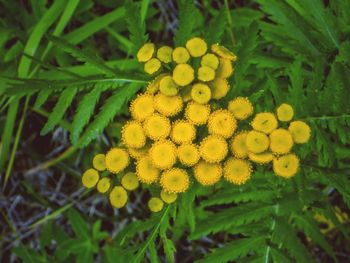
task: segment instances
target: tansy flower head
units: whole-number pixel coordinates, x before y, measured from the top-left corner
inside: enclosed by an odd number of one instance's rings
[[[154,103],[153,99],[154,99],[152,95],[145,93],[139,96],[131,102],[130,111],[133,118],[137,120],[142,121],[148,117],[149,116],[153,114],[154,110]]]
[[[152,58],[144,64],[144,71],[147,73],[151,75],[155,73],[159,70],[161,66],[161,62],[156,58]]]
[[[193,170],[195,179],[201,184],[205,186],[209,186],[214,184],[218,182],[220,179],[222,175],[222,168],[220,164],[215,164],[206,162],[202,160],[199,163],[194,166]]]
[[[251,161],[260,164],[266,164],[272,161],[273,157],[272,153],[270,152],[265,152],[263,153],[256,154],[254,153],[249,153],[249,155],[248,156]]]
[[[160,183],[164,191],[168,192],[169,193],[180,193],[184,192],[188,189],[189,185],[189,177],[186,171],[186,170],[178,168],[173,168],[163,172],[161,176]]]
[[[256,131],[252,130],[247,133],[246,140],[246,146],[248,150],[249,151],[255,153],[261,153],[268,149],[269,145],[269,139],[267,135],[261,132]]]
[[[145,146],[146,140],[146,136],[143,129],[142,124],[137,121],[129,121],[123,126],[122,131],[122,138],[123,142],[127,147],[134,148],[141,148]]]
[[[157,113],[155,113],[146,119],[144,123],[144,129],[147,136],[153,140],[157,140],[164,139],[170,134],[171,126],[170,121],[168,118],[161,115]]]
[[[171,47],[167,46],[163,46],[159,48],[157,52],[157,57],[161,62],[166,63],[170,63],[172,60],[172,55],[173,49]]]
[[[248,150],[246,146],[246,142],[247,132],[241,132],[233,137],[231,141],[231,150],[235,157],[240,158],[246,158],[248,155]]]
[[[278,176],[284,177],[285,178],[289,178],[295,175],[297,172],[299,168],[299,161],[298,157],[294,154],[289,154],[282,156],[273,159],[273,167],[274,173]]]
[[[106,163],[106,167],[111,173],[115,173],[116,174],[122,171],[123,170],[128,166],[129,162],[129,156],[127,152],[123,149],[119,148],[112,148],[106,155],[105,161]]]
[[[93,169],[89,169],[85,171],[82,176],[82,183],[86,188],[90,188],[94,187],[97,183],[99,179],[99,175],[97,171]]]
[[[187,119],[195,125],[201,125],[206,124],[210,114],[210,106],[207,104],[200,104],[196,102],[191,102],[189,103],[188,103],[185,111],[185,115]]]
[[[235,54],[223,46],[222,46],[218,44],[214,44],[211,46],[211,50],[215,53],[221,57],[232,61],[236,61],[237,58]]]
[[[122,177],[121,182],[122,185],[126,190],[130,191],[134,190],[139,186],[139,182],[137,177],[135,173],[131,172],[128,172]]]
[[[178,64],[182,64],[187,62],[190,58],[190,57],[189,53],[187,49],[183,47],[178,47],[176,48],[175,48],[172,54],[172,57],[174,61]]]
[[[217,78],[215,79],[209,83],[209,85],[211,89],[212,94],[212,98],[218,100],[226,96],[230,88],[229,84],[227,80],[223,78]]]
[[[183,165],[188,166],[192,166],[196,164],[199,160],[200,158],[200,155],[197,146],[193,144],[183,144],[178,147],[177,155],[178,153],[178,158]]]
[[[137,161],[136,166],[136,174],[138,178],[142,183],[146,184],[150,184],[155,182],[158,180],[160,173],[159,169],[156,168],[153,164],[150,157],[148,156],[144,156]]]
[[[94,156],[93,161],[93,166],[96,170],[100,171],[104,171],[106,169],[105,160],[105,155],[103,154],[98,154]]]
[[[186,46],[187,50],[188,50],[192,57],[199,57],[205,54],[207,50],[207,46],[206,42],[203,39],[196,37],[193,38],[187,41]]]
[[[194,126],[189,121],[183,120],[178,120],[173,124],[171,132],[171,138],[174,142],[179,144],[192,142],[195,139],[196,135],[196,130]]]
[[[211,98],[211,91],[208,85],[200,83],[195,83],[197,84],[194,84],[191,91],[191,95],[192,99],[198,103],[202,104],[206,104]]]
[[[109,198],[111,205],[116,208],[121,208],[125,206],[128,200],[127,192],[126,191],[123,187],[119,186],[115,186],[110,193]]]
[[[280,128],[273,131],[272,132],[269,137],[270,137],[270,148],[272,152],[279,154],[285,154],[289,152],[293,146],[293,141],[291,133],[287,130],[282,128]]]
[[[160,82],[159,89],[161,93],[167,96],[173,96],[177,94],[178,92],[178,87],[176,83],[174,81],[170,75],[163,77]]]
[[[301,121],[295,121],[291,122],[288,129],[291,134],[293,138],[294,142],[300,144],[308,142],[309,139],[311,135],[311,130],[309,126],[305,122]]]
[[[102,193],[102,194],[107,192],[110,189],[111,185],[111,179],[107,177],[104,177],[100,179],[97,184],[97,188],[98,192]]]
[[[245,184],[247,180],[249,180],[251,176],[251,172],[252,170],[250,162],[249,162],[245,160],[233,158],[229,158],[226,162],[223,170],[224,178],[231,183],[237,185]]]
[[[180,64],[176,65],[173,71],[172,77],[176,84],[180,86],[185,86],[190,84],[194,79],[194,71],[192,67],[188,64]]]
[[[181,97],[177,95],[175,96],[167,96],[161,93],[158,93],[155,97],[154,101],[155,103],[155,109],[160,113],[165,116],[174,116],[179,113],[182,109],[183,105],[183,101]]]
[[[136,148],[127,148],[127,150],[130,156],[135,159],[138,159],[148,154],[148,151],[150,147],[147,145],[143,147],[138,149]]]
[[[154,166],[162,170],[169,169],[175,164],[177,155],[176,153],[177,151],[175,144],[168,140],[164,140],[156,142],[151,146],[151,147],[149,151],[149,155]]]
[[[251,123],[251,125],[255,130],[263,132],[267,134],[269,134],[274,130],[277,128],[278,124],[277,120],[274,114],[269,112],[262,112],[264,113],[260,113],[256,114],[256,115]]]
[[[164,205],[164,203],[160,198],[156,197],[152,197],[148,202],[148,206],[151,211],[154,212],[158,212],[162,210]]]
[[[231,113],[232,112],[236,119],[241,120],[243,120],[249,117],[253,114],[254,109],[250,101],[245,97],[237,97],[229,102],[228,105],[228,109]]]
[[[199,151],[202,158],[206,161],[210,163],[217,163],[221,161],[226,157],[228,150],[228,148],[227,143],[223,137],[216,135],[209,135],[209,136],[203,139],[200,145]]]
[[[161,81],[164,76],[167,76],[167,74],[161,74],[157,76],[153,79],[153,80],[149,82],[147,88],[146,87],[146,92],[153,95],[154,94],[159,90],[160,81]]]
[[[290,121],[293,117],[294,115],[294,111],[291,105],[284,103],[277,108],[277,116],[278,120],[285,122],[286,122]]]
[[[235,131],[237,127],[237,123],[231,112],[227,110],[217,110],[212,113],[209,117],[208,124],[208,131],[210,134],[214,134],[222,136],[225,138],[228,138],[232,136]]]
[[[217,56],[213,54],[209,53],[207,54],[205,54],[201,59],[201,66],[207,66],[215,70],[218,68],[219,64],[219,60]]]
[[[173,193],[169,193],[163,190],[160,192],[160,196],[161,198],[164,202],[169,204],[175,202],[177,198],[177,194]]]
[[[205,82],[213,80],[215,77],[215,71],[211,67],[205,66],[201,66],[198,70],[198,79]]]
[[[137,58],[139,62],[144,62],[149,61],[152,57],[154,53],[155,49],[155,45],[152,43],[146,43],[140,48],[137,54]]]
[[[220,61],[219,66],[216,72],[216,76],[219,78],[226,78],[230,77],[233,73],[234,69],[233,70],[232,62],[230,60],[222,58],[220,58],[219,61]]]

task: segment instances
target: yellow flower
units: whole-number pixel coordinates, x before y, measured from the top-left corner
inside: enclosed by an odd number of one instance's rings
[[[241,120],[243,120],[249,117],[253,114],[254,109],[251,103],[248,98],[244,97],[236,97],[236,98],[230,101],[229,102],[228,106],[228,110],[232,112],[236,119]]]
[[[154,53],[155,49],[155,45],[152,43],[146,43],[140,48],[137,54],[137,58],[139,62],[145,62],[151,59]]]
[[[106,169],[105,160],[105,155],[103,154],[98,154],[94,156],[93,161],[93,166],[96,170],[100,171],[104,171]]]
[[[222,175],[222,168],[220,164],[214,164],[206,162],[202,160],[197,164],[196,164],[194,168],[193,167],[194,175],[195,179],[201,184],[207,186],[213,185],[219,181]]]
[[[288,129],[292,136],[295,143],[302,144],[308,142],[309,139],[311,135],[311,130],[309,126],[305,122],[301,121],[294,121],[292,122],[291,122]]]
[[[142,121],[153,114],[154,112],[154,97],[149,94],[145,93],[139,96],[131,102],[130,111],[133,118],[137,120]]]
[[[217,78],[215,79],[209,83],[210,89],[211,87],[212,98],[218,100],[225,97],[227,94],[230,88],[230,86],[227,80],[223,78]]]
[[[122,185],[126,190],[130,191],[134,190],[139,186],[139,182],[137,177],[135,173],[131,172],[128,172],[122,177],[121,182]]]
[[[215,73],[214,69],[211,68],[207,66],[201,66],[198,70],[198,79],[202,81],[210,81],[214,79],[215,77]]]
[[[197,84],[194,84],[191,91],[191,95],[192,99],[198,103],[202,104],[206,104],[210,100],[211,96],[211,91],[208,85],[200,83],[195,83]]]
[[[93,169],[89,169],[85,171],[82,176],[82,183],[86,188],[90,188],[94,187],[97,183],[99,179],[99,175],[97,171]]]
[[[105,193],[110,189],[111,185],[111,179],[107,177],[103,177],[105,178],[101,178],[97,184],[97,188],[98,192],[103,193]]]
[[[235,54],[223,46],[222,46],[218,44],[214,44],[211,46],[211,50],[215,53],[221,57],[232,61],[236,61],[237,58]]]
[[[149,155],[154,166],[162,170],[169,169],[175,164],[177,156],[176,151],[177,153],[177,149],[175,145],[175,144],[168,140],[162,140],[164,141],[159,141],[154,143],[151,147],[149,151]]]
[[[125,206],[128,200],[127,192],[126,191],[123,187],[119,186],[115,186],[110,193],[109,198],[111,205],[116,208],[121,208]]]
[[[223,136],[224,138],[228,138],[232,136],[235,131],[237,127],[237,123],[231,112],[227,110],[221,110],[221,109],[213,112],[210,116],[208,122],[208,130],[209,134],[214,134]]]
[[[163,190],[160,192],[160,196],[161,198],[164,202],[169,204],[175,202],[177,198],[177,194],[173,193],[169,193]]]
[[[273,167],[274,173],[278,176],[284,177],[285,178],[289,178],[295,175],[297,172],[299,168],[299,161],[298,157],[294,154],[288,154],[283,156],[275,158],[274,157],[273,163]]]
[[[218,59],[220,60],[219,66],[216,72],[216,76],[220,78],[226,78],[230,77],[233,74],[234,70],[231,61],[227,59],[222,58]]]
[[[231,150],[235,157],[240,158],[246,158],[248,155],[248,150],[246,146],[246,142],[247,132],[242,132],[234,136],[231,142]]]
[[[187,50],[188,50],[192,57],[199,57],[205,54],[207,50],[207,46],[206,42],[203,39],[196,37],[193,38],[187,41],[186,46]]]
[[[179,113],[182,109],[183,105],[183,101],[181,97],[177,95],[175,96],[167,96],[163,94],[160,93],[155,96],[154,102],[155,100],[155,109],[160,113],[165,116],[174,116]]]
[[[228,150],[228,148],[227,143],[223,137],[216,135],[210,135],[205,138],[202,141],[200,145],[199,151],[202,158],[206,161],[210,163],[217,163],[221,161],[226,157]]]
[[[112,173],[118,173],[125,169],[128,166],[129,162],[129,156],[127,152],[123,149],[119,148],[112,148],[106,155],[105,161],[106,163],[106,168]]]
[[[209,53],[207,54],[205,54],[201,59],[201,66],[206,66],[210,67],[215,70],[218,68],[219,64],[219,60],[217,56],[213,54]]]
[[[260,164],[266,164],[272,161],[273,157],[272,153],[268,152],[263,152],[265,153],[254,154],[256,153],[249,153],[249,159],[254,162]]]
[[[267,134],[269,134],[274,130],[277,128],[278,124],[277,120],[274,114],[269,112],[264,112],[262,113],[258,113],[254,118],[251,124],[251,125],[255,130],[263,132]]]
[[[173,96],[177,94],[178,92],[178,87],[174,81],[170,75],[166,76],[161,79],[159,89],[161,93],[167,96]]]
[[[122,140],[124,144],[128,147],[133,148],[141,148],[145,146],[146,140],[146,136],[143,129],[142,124],[137,121],[129,121],[123,126],[122,131]]]
[[[146,90],[146,92],[152,95],[156,93],[159,89],[160,82],[164,76],[168,75],[166,74],[161,74],[157,76],[154,79],[148,83]]]
[[[176,65],[173,71],[173,79],[177,85],[181,86],[185,86],[190,84],[194,79],[194,71],[192,67],[188,64],[180,64]]]
[[[289,152],[293,146],[293,141],[291,133],[287,130],[282,128],[281,128],[274,130],[270,135],[270,148],[272,152],[279,154],[285,154]]]
[[[192,166],[196,164],[199,160],[200,159],[200,155],[197,147],[193,144],[183,144],[178,147],[178,153],[177,151],[178,157],[178,158],[183,165],[188,166]]]
[[[172,57],[174,61],[178,64],[182,64],[187,62],[190,58],[190,57],[189,53],[187,49],[183,47],[178,47],[176,48],[175,48],[172,54]]]
[[[246,138],[246,146],[249,151],[255,153],[259,153],[263,152],[268,149],[269,145],[269,139],[267,135],[261,132],[256,131],[252,130],[253,131],[249,131]]]
[[[179,144],[192,142],[195,139],[196,135],[196,130],[194,126],[189,122],[185,120],[178,120],[173,124],[171,134],[171,138],[174,142]]]
[[[277,118],[281,121],[286,122],[290,121],[293,117],[294,115],[294,111],[291,105],[284,103],[277,108]]]
[[[188,189],[189,185],[189,177],[186,171],[186,170],[178,168],[173,168],[163,172],[162,177],[161,175],[160,183],[164,191],[168,192],[169,193],[179,193],[184,192]]]
[[[189,103],[188,103],[185,111],[185,115],[187,119],[195,125],[201,125],[206,124],[210,114],[210,106],[207,104],[200,104],[195,102],[191,102]]]
[[[144,123],[144,129],[147,136],[153,140],[157,140],[164,139],[170,134],[171,126],[170,121],[168,118],[161,115],[157,113],[156,113],[146,119]]]
[[[250,179],[252,170],[250,162],[249,162],[245,160],[233,158],[229,158],[226,162],[223,170],[224,178],[231,183],[236,185],[240,185],[244,184]]]
[[[157,52],[157,58],[164,63],[170,63],[172,60],[172,55],[173,49],[169,46],[163,46],[159,48]]]
[[[161,62],[156,58],[153,58],[151,59],[144,64],[144,71],[149,74],[150,74],[150,75],[155,73],[159,70],[161,66]]]
[[[151,184],[157,181],[159,177],[160,173],[159,169],[156,168],[153,164],[150,157],[148,156],[144,156],[137,161],[136,166],[136,174],[138,178],[142,183],[147,184]]]
[[[149,209],[153,212],[158,212],[162,210],[164,205],[164,203],[161,199],[156,197],[153,197],[149,200],[148,205]]]
[[[138,159],[148,154],[149,146],[147,145],[143,147],[138,149],[134,148],[127,148],[127,150],[130,156],[135,159]]]

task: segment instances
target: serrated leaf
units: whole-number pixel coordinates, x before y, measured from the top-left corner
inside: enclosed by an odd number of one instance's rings
[[[87,239],[90,237],[88,227],[85,221],[84,220],[76,210],[72,209],[69,209],[67,216],[68,214],[69,223],[70,223],[72,227],[74,232],[78,238]]]

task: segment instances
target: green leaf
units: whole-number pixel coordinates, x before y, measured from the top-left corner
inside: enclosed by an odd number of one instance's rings
[[[204,36],[205,41],[208,43],[208,47],[210,48],[211,44],[218,43],[220,43],[223,35],[225,31],[227,23],[227,17],[225,13],[225,8],[221,8],[215,17],[212,18],[209,23],[208,28],[205,29]]]
[[[13,248],[13,250],[12,250],[19,258],[23,260],[24,263],[44,263],[48,262],[45,258],[37,253],[32,249],[24,246],[23,245],[19,245],[18,247]]]
[[[87,239],[89,239],[90,238],[88,226],[84,220],[80,215],[75,209],[70,209],[67,214],[68,215],[69,223],[70,223],[72,227],[74,232],[78,238]]]

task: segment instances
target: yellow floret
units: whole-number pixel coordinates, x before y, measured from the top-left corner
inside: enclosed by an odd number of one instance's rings
[[[232,113],[227,110],[217,110],[212,113],[211,114],[208,121],[208,131],[210,134],[214,134],[222,136],[225,138],[228,138],[232,136],[235,131],[237,127],[237,122],[233,116]]]
[[[90,188],[94,187],[97,183],[99,179],[99,175],[97,171],[93,169],[89,169],[85,171],[82,176],[82,183],[86,188]]]
[[[232,138],[231,145],[231,150],[235,157],[240,158],[246,158],[248,155],[248,150],[246,144],[246,142],[247,132],[241,132]]]
[[[250,131],[247,133],[246,142],[246,146],[249,151],[255,153],[261,153],[268,149],[269,145],[269,139],[267,135],[261,132],[256,131],[252,130],[254,131]]]
[[[248,98],[244,97],[238,97],[228,102],[228,110],[232,112],[236,119],[241,120],[243,120],[249,117],[253,114],[254,109],[251,103]]]
[[[267,134],[269,134],[278,127],[278,122],[274,114],[269,112],[262,112],[264,113],[260,113],[256,114],[256,115],[251,123],[251,125],[255,130],[263,132]]]
[[[155,45],[152,43],[146,43],[140,48],[137,54],[137,58],[139,62],[145,62],[151,59],[154,53],[155,49]]]
[[[230,60],[222,58],[218,59],[220,60],[219,66],[216,72],[216,76],[219,78],[227,78],[229,77],[233,74],[234,70],[232,64],[232,62]]]
[[[175,83],[180,86],[185,86],[190,84],[194,79],[194,71],[192,67],[188,64],[179,64],[175,66],[172,77]]]
[[[189,167],[194,165],[199,161],[200,157],[199,151],[197,146],[193,144],[183,144],[178,147],[178,151],[177,152],[178,158],[182,164]]]
[[[131,191],[135,190],[139,185],[139,182],[137,177],[135,173],[131,172],[128,172],[122,177],[121,182],[122,185],[126,190]]]
[[[146,136],[144,132],[143,128],[140,122],[136,121],[129,121],[123,126],[122,131],[122,140],[125,145],[126,146],[132,148],[141,148],[145,146],[146,140]]]
[[[156,95],[154,100],[155,104],[155,109],[160,113],[165,116],[174,116],[179,113],[182,109],[183,105],[183,101],[181,97],[177,95],[175,96],[167,96],[163,94],[160,93]]]
[[[193,85],[191,92],[191,96],[193,100],[201,104],[206,104],[211,98],[211,91],[208,85],[200,83],[197,83]]]
[[[236,185],[240,185],[244,184],[250,179],[252,170],[250,162],[249,162],[245,160],[233,158],[229,158],[226,162],[223,170],[224,178],[231,183]]]
[[[205,54],[201,59],[201,66],[207,66],[215,70],[218,68],[219,64],[219,60],[217,56],[213,54],[209,53],[207,54]]]
[[[288,129],[292,136],[295,143],[302,144],[308,142],[309,139],[311,135],[311,130],[309,126],[309,125],[302,121],[294,121],[292,122],[291,122]]]
[[[136,166],[136,174],[138,178],[142,183],[147,184],[151,184],[157,181],[158,181],[159,176],[160,174],[160,170],[155,167],[152,162],[150,157],[148,156],[144,156],[137,161]]]
[[[169,204],[175,202],[177,198],[177,194],[173,193],[169,193],[163,190],[160,192],[160,196],[161,198],[164,202]]]
[[[157,76],[154,79],[148,83],[146,90],[146,92],[153,95],[154,94],[159,90],[160,81],[161,81],[163,77],[167,75],[168,74],[161,74]]]
[[[104,171],[106,169],[105,160],[105,155],[103,154],[98,154],[94,156],[93,161],[93,166],[96,170],[100,171]]]
[[[135,159],[140,159],[142,157],[146,156],[148,153],[148,151],[150,147],[147,145],[143,147],[138,149],[134,148],[127,148],[127,150],[130,156]]]
[[[223,78],[217,78],[215,79],[209,83],[210,89],[211,87],[212,98],[218,100],[225,97],[227,94],[230,88],[230,86],[227,80]]]
[[[172,60],[172,55],[173,49],[169,46],[163,46],[159,48],[157,52],[157,57],[161,62],[166,63],[170,63]]]
[[[218,44],[214,44],[211,46],[211,50],[218,55],[223,58],[228,59],[232,61],[236,61],[237,57],[236,55],[225,47]]]
[[[211,68],[207,66],[201,66],[198,70],[198,79],[205,82],[213,80],[215,77],[215,73],[214,69]]]
[[[269,152],[266,152],[257,154],[253,153],[249,153],[249,159],[254,162],[260,164],[266,164],[272,161],[273,157],[273,154]]]
[[[162,210],[164,205],[164,203],[161,199],[156,197],[153,197],[149,200],[148,205],[149,209],[153,212],[158,212]]]
[[[170,75],[163,77],[160,82],[159,89],[161,93],[167,96],[173,96],[177,94],[178,92],[178,87],[176,83],[174,81]]]
[[[149,74],[151,75],[152,74],[156,73],[161,67],[161,63],[157,58],[153,58],[151,59],[145,63],[144,67],[144,71]]]
[[[199,57],[205,54],[207,50],[207,44],[203,39],[196,37],[193,38],[187,41],[186,46],[187,50],[188,50],[192,57]]]
[[[178,120],[173,124],[171,134],[171,138],[174,142],[179,144],[192,142],[195,139],[196,135],[196,130],[194,126],[189,121],[183,120]]]
[[[133,118],[137,120],[142,121],[153,114],[154,112],[154,99],[152,95],[145,93],[140,95],[135,99],[131,102],[130,111]]]
[[[274,157],[273,163],[273,167],[274,173],[278,176],[284,177],[285,178],[289,178],[295,175],[297,172],[299,168],[299,161],[298,157],[294,154],[288,154],[283,156],[275,158]]]
[[[106,163],[106,168],[112,173],[118,173],[125,169],[128,166],[129,162],[129,156],[127,152],[123,149],[119,148],[112,148],[106,155],[105,161]]]
[[[144,129],[147,136],[153,140],[157,140],[164,139],[170,134],[171,128],[170,120],[168,118],[157,113],[156,113],[146,119],[144,123]]]
[[[223,137],[216,135],[210,135],[205,138],[204,138],[200,144],[199,151],[202,158],[206,161],[210,163],[217,163],[223,160],[226,156],[228,152],[228,148],[227,143]]]
[[[196,102],[191,102],[189,103],[188,103],[185,111],[185,115],[187,119],[195,125],[202,125],[206,124],[210,114],[210,106],[207,104],[200,104]]]
[[[164,191],[168,193],[180,193],[184,192],[188,189],[189,185],[189,177],[186,171],[186,170],[178,168],[173,168],[163,172],[161,176],[160,183]]]
[[[282,128],[281,128],[274,130],[270,135],[270,148],[272,152],[279,154],[285,154],[289,152],[292,148],[294,143],[292,137],[291,133],[287,130]]]
[[[277,116],[278,120],[285,122],[286,122],[290,121],[293,117],[294,115],[294,111],[291,105],[284,103],[277,108]]]
[[[111,179],[107,177],[103,177],[105,178],[100,179],[97,185],[97,188],[98,192],[103,193],[105,193],[110,189],[111,185]]]
[[[149,155],[154,166],[162,170],[169,169],[175,164],[177,156],[177,149],[175,145],[175,144],[168,140],[162,140],[164,141],[159,141],[154,143],[151,147],[149,151]]]
[[[218,182],[220,179],[222,175],[222,168],[220,164],[215,164],[206,162],[202,160],[193,168],[194,174],[195,179],[201,184],[205,186],[209,186],[214,184]]]
[[[116,208],[121,208],[125,206],[128,200],[127,192],[126,191],[123,187],[119,186],[115,186],[110,193],[109,198],[111,205]]]
[[[190,57],[189,53],[187,49],[183,47],[179,47],[175,48],[172,54],[172,57],[174,61],[178,64],[186,63],[190,58]]]

